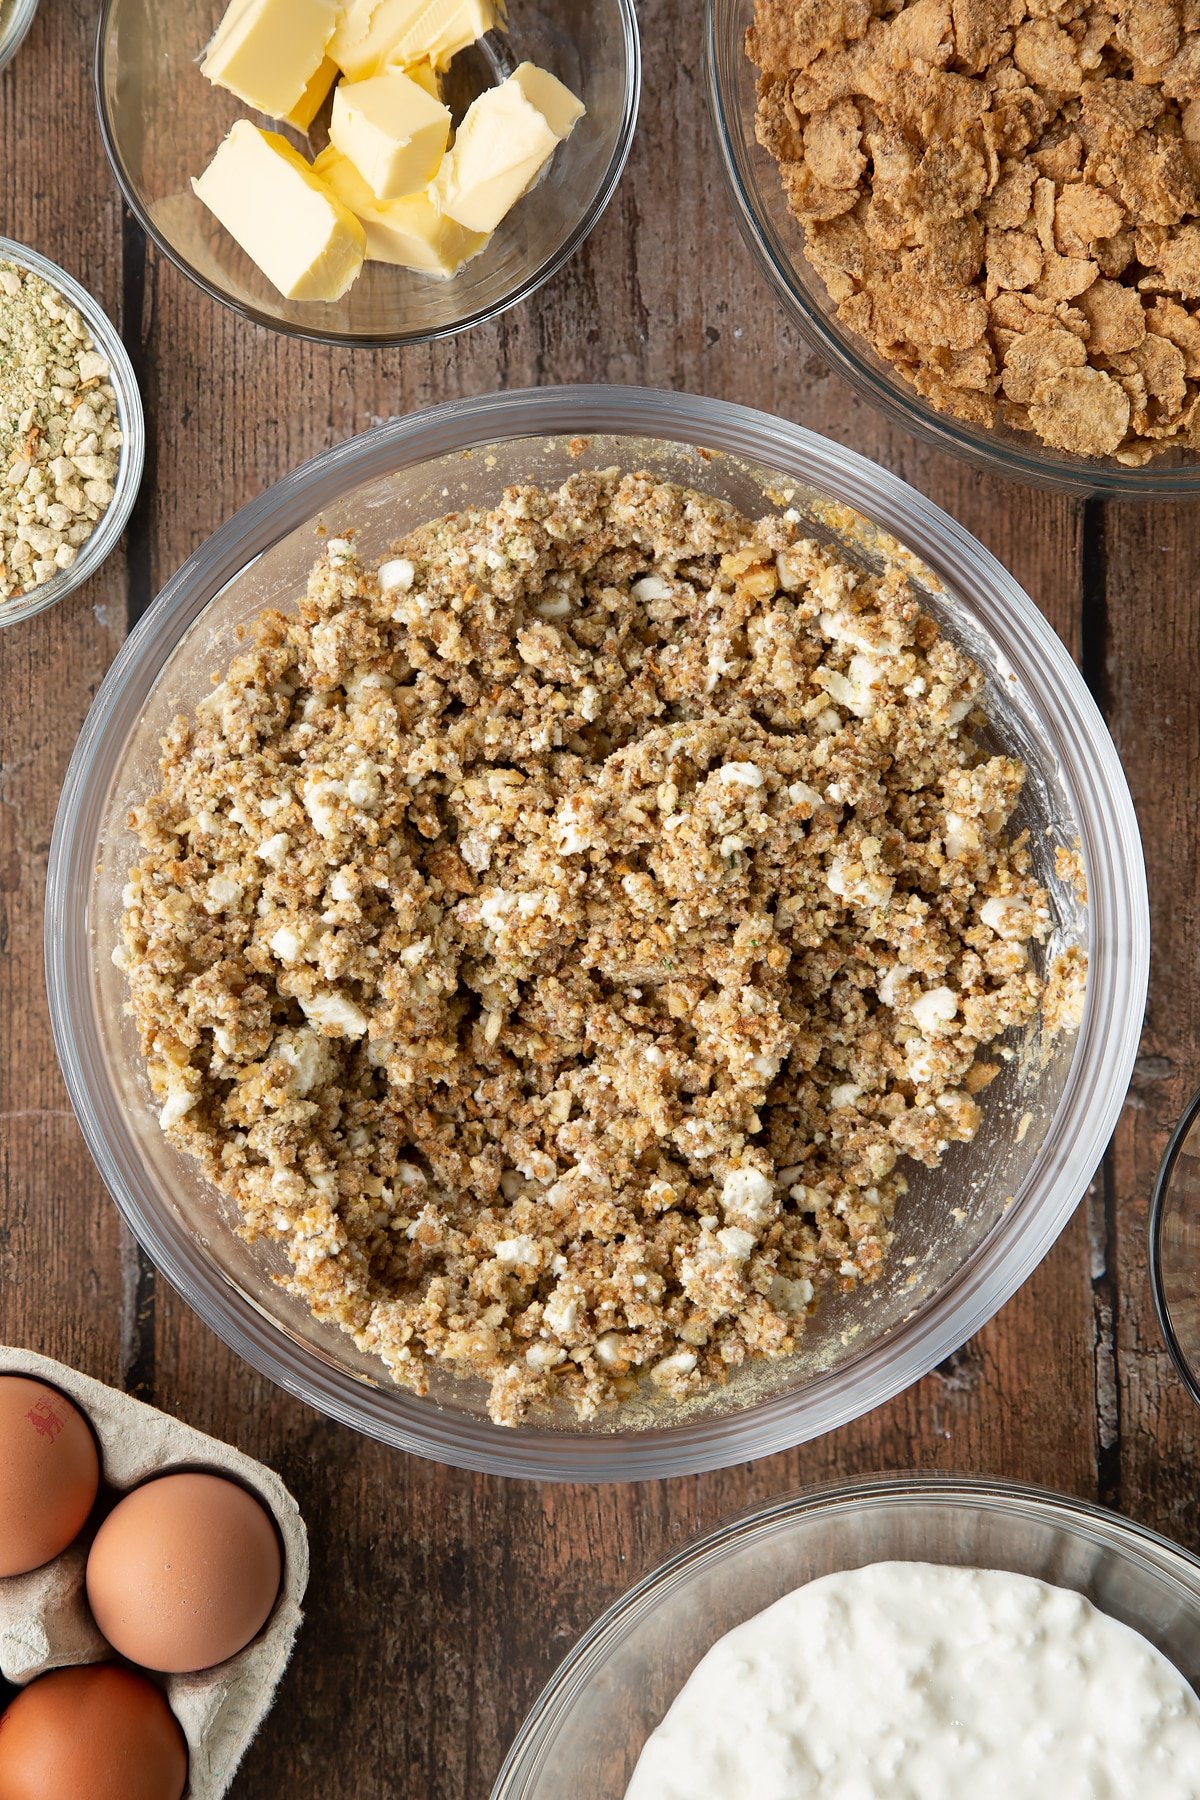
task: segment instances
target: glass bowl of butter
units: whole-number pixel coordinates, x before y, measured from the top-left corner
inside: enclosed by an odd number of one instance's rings
[[[382,346],[431,341],[481,323],[538,290],[584,242],[615,191],[632,142],[640,90],[640,49],[633,0],[602,0],[584,8],[562,0],[356,0],[195,0],[165,9],[152,0],[104,0],[98,31],[95,78],[100,124],[110,161],[131,210],[161,251],[208,295],[259,324],[314,341]]]

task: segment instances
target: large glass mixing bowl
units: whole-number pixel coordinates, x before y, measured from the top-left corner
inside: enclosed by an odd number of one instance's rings
[[[1136,820],[1113,744],[1074,664],[1041,615],[994,558],[954,521],[888,472],[811,433],[737,406],[685,395],[591,386],[465,400],[388,425],[325,454],[280,482],[224,525],[173,577],[119,654],[86,720],[62,793],[51,854],[47,910],[48,980],[57,1047],[75,1109],[106,1183],[150,1257],[204,1318],[245,1359],[320,1410],[396,1445],[458,1465],[536,1478],[623,1479],[671,1475],[733,1463],[793,1445],[861,1414],[916,1380],[987,1321],[1037,1265],[1082,1196],[1116,1122],[1135,1054],[1148,968],[1147,900]],[[159,739],[174,714],[191,709],[235,650],[237,630],[266,606],[292,607],[318,547],[317,531],[356,528],[367,553],[383,554],[407,528],[454,507],[492,500],[514,479],[554,483],[584,466],[638,466],[729,499],[751,514],[793,504],[848,557],[877,561],[893,533],[914,557],[923,604],[985,670],[992,738],[1029,767],[1018,816],[1055,919],[1049,954],[1082,944],[1091,965],[1081,1030],[1044,1044],[1032,1029],[988,1091],[983,1127],[971,1145],[953,1145],[940,1171],[914,1170],[887,1269],[874,1288],[825,1300],[794,1357],[749,1365],[699,1401],[626,1406],[587,1425],[558,1415],[509,1431],[488,1421],[483,1386],[440,1377],[426,1400],[403,1391],[332,1326],[321,1326],[273,1279],[286,1269],[280,1248],[242,1242],[228,1207],[160,1133],[113,957],[126,873],[137,852],[125,815],[156,783]],[[1079,843],[1091,889],[1087,906],[1054,865],[1055,845]]]

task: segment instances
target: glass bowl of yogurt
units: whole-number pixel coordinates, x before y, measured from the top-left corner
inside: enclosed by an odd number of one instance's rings
[[[1112,1791],[1175,1800],[1196,1792],[1200,1732],[1200,1561],[1156,1534],[1084,1502],[1025,1486],[953,1477],[873,1477],[770,1503],[730,1522],[674,1556],[611,1607],[562,1663],[530,1714],[493,1788],[491,1800],[644,1800],[733,1800],[888,1794],[1033,1800],[1051,1790],[1070,1800]],[[1019,1719],[1022,1741],[995,1754],[995,1727]],[[819,1715],[798,1723],[792,1687],[819,1701]],[[1027,1785],[1029,1767],[1065,1772],[1051,1787]],[[1097,1785],[1099,1769],[1137,1774],[1128,1785]],[[891,1729],[869,1733],[895,1707]]]
[[[259,325],[313,341],[374,347],[429,342],[478,325],[534,294],[584,244],[615,192],[633,142],[641,84],[640,39],[633,0],[604,0],[582,7],[569,0],[516,0],[508,9],[508,35],[492,34],[454,58],[444,95],[457,121],[472,96],[504,79],[519,62],[530,61],[561,79],[586,107],[585,115],[558,149],[536,189],[516,204],[482,251],[446,280],[371,260],[343,298],[332,303],[286,299],[216,220],[191,189],[236,121],[247,118],[284,133],[308,160],[324,146],[327,135],[318,123],[308,135],[250,110],[243,100],[204,79],[198,63],[226,11],[227,0],[192,0],[164,8],[157,0],[106,0],[100,11],[95,64],[96,101],[105,149],[128,206],[161,253],[209,296]]]

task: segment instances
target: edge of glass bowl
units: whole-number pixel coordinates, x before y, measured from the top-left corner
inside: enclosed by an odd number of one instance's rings
[[[1136,1053],[1149,968],[1149,908],[1137,821],[1114,745],[1074,663],[1049,625],[991,553],[939,508],[880,466],[816,434],[731,403],[648,389],[566,386],[454,401],[352,439],[287,475],[223,525],[172,577],[117,655],[87,715],[64,782],[50,850],[46,905],[46,974],[55,1041],[68,1092],[92,1156],[128,1224],[162,1273],[219,1336],[255,1369],[328,1416],[403,1449],[472,1470],[545,1480],[629,1480],[697,1473],[791,1447],[861,1415],[911,1385],[988,1321],[1041,1261],[1084,1193],[1120,1112]],[[102,1118],[103,1067],[91,1003],[92,950],[85,907],[102,808],[128,731],[164,661],[203,606],[265,547],[304,523],[341,490],[406,466],[503,440],[588,433],[640,437],[702,447],[810,481],[880,522],[964,593],[987,630],[1012,650],[1071,794],[1091,886],[1087,1000],[1074,1058],[1039,1158],[1007,1217],[947,1284],[896,1331],[827,1375],[726,1416],[628,1433],[568,1433],[493,1425],[390,1388],[385,1396],[307,1347],[298,1354],[286,1332],[204,1260],[183,1227],[160,1208],[118,1110]]]
[[[361,349],[415,346],[453,337],[492,320],[531,297],[571,259],[589,237],[614,196],[631,152],[639,113],[642,85],[641,39],[634,0],[614,0],[619,13],[627,61],[623,116],[616,146],[594,201],[556,251],[529,273],[502,300],[478,309],[454,324],[413,332],[358,333],[329,330],[278,319],[254,306],[236,301],[194,268],[151,221],[126,170],[108,112],[104,85],[105,43],[109,20],[116,0],[103,0],[97,27],[93,65],[94,100],[106,158],[125,201],[143,232],[175,268],[219,305],[258,326],[298,340]]]
[[[98,301],[74,277],[35,250],[15,240],[0,236],[0,259],[11,260],[35,273],[69,300],[85,320],[94,341],[108,359],[124,440],[121,448],[114,497],[73,564],[26,595],[0,601],[0,629],[32,618],[56,604],[93,576],[112,553],[124,531],[137,498],[144,469],[146,443],[143,405],[134,369],[120,334]]]
[[[6,68],[18,52],[38,12],[40,0],[16,0],[13,12],[4,33],[0,33],[0,73]]]
[[[704,0],[704,69],[708,106],[724,179],[743,238],[779,300],[808,342],[860,395],[901,429],[983,470],[1020,482],[1082,496],[1166,500],[1200,497],[1200,455],[1190,465],[1163,468],[1152,461],[1140,469],[1125,469],[1113,462],[1066,460],[1042,446],[1024,453],[1018,445],[971,428],[938,411],[905,384],[874,367],[810,300],[794,277],[793,259],[777,255],[741,174],[736,122],[730,118],[733,87],[726,71],[717,19],[739,0]]]
[[[1200,1372],[1189,1362],[1176,1333],[1166,1292],[1162,1261],[1162,1233],[1167,1194],[1180,1150],[1200,1114],[1200,1090],[1188,1102],[1170,1138],[1161,1160],[1153,1191],[1147,1227],[1151,1294],[1160,1331],[1177,1372],[1195,1403],[1200,1407]]]
[[[522,1800],[565,1714],[607,1658],[610,1641],[634,1619],[656,1607],[686,1575],[721,1556],[732,1542],[760,1536],[787,1519],[802,1515],[846,1513],[907,1499],[950,1505],[974,1505],[983,1510],[1061,1517],[1072,1528],[1117,1541],[1124,1553],[1182,1584],[1190,1576],[1190,1599],[1200,1609],[1200,1559],[1157,1532],[1088,1501],[1016,1481],[936,1473],[912,1475],[876,1473],[785,1495],[740,1511],[676,1551],[612,1602],[585,1632],[557,1666],[531,1706],[491,1790],[490,1800]]]

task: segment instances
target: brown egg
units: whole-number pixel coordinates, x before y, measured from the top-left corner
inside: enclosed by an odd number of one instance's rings
[[[185,1738],[161,1691],[145,1677],[114,1664],[62,1669],[42,1677],[23,1690],[0,1717],[0,1797],[4,1800],[181,1800],[187,1780],[188,1758]]]
[[[273,1520],[259,1501],[237,1484],[214,1475],[185,1473],[156,1478],[127,1495],[105,1520],[91,1548],[86,1571],[87,1596],[99,1630],[122,1655],[148,1668],[169,1673],[206,1669],[236,1654],[257,1634],[269,1615],[281,1585],[281,1554]]]
[[[38,1381],[21,1376],[0,1375],[0,1577],[25,1573],[46,1563],[66,1549],[83,1528],[94,1504],[99,1482],[99,1458],[91,1429],[79,1410],[58,1391]]]

